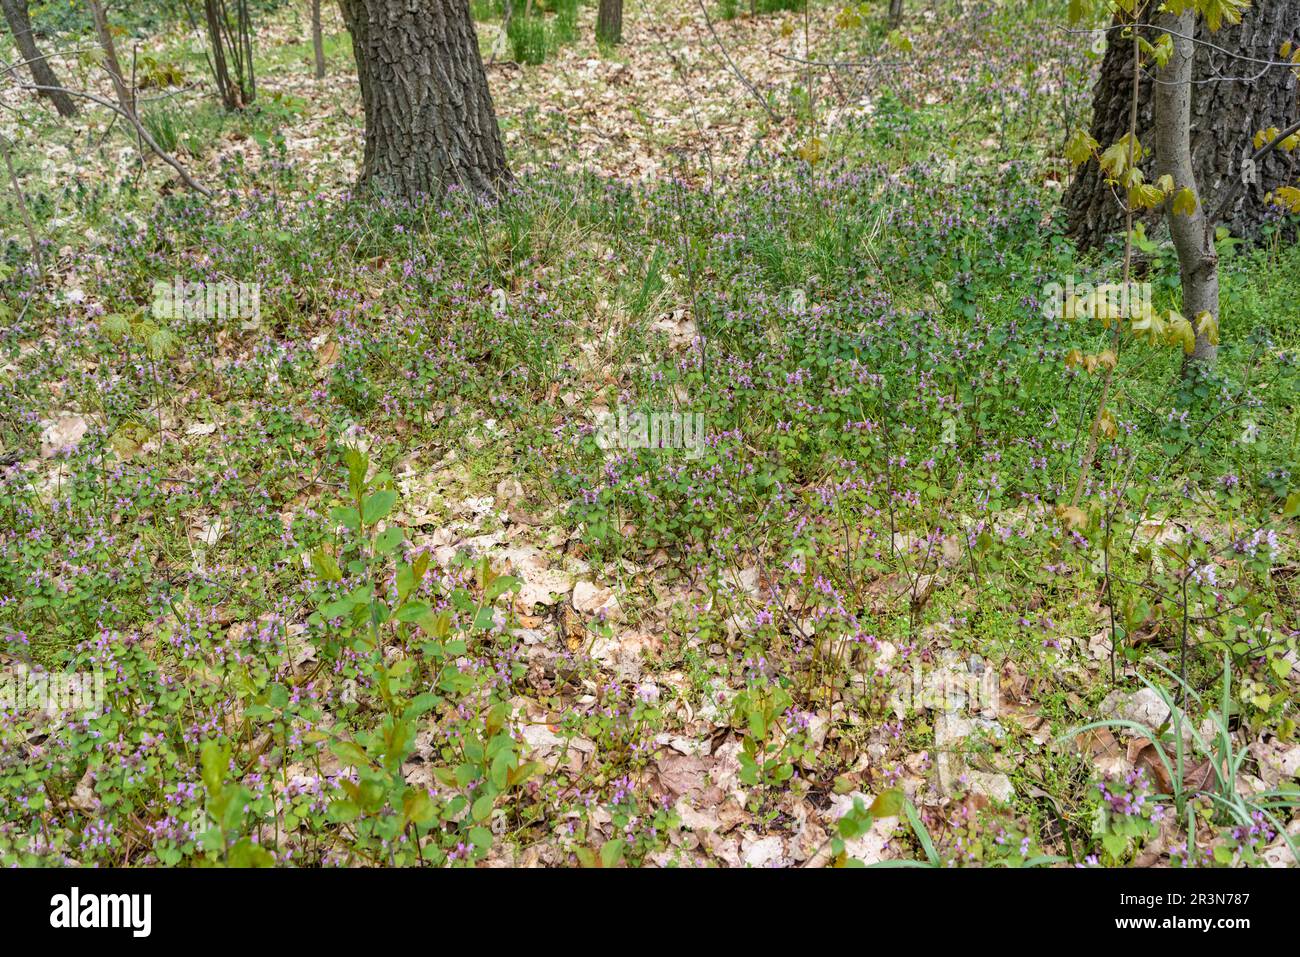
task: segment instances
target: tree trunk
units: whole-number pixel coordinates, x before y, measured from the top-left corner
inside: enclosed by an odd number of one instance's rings
[[[204,0],[204,15],[212,56],[212,65],[215,82],[222,100],[223,106],[227,111],[234,111],[242,108],[243,103],[237,87],[231,78],[225,52],[225,42],[222,30],[222,15],[218,8],[216,0]]]
[[[1243,177],[1243,161],[1253,150],[1252,139],[1257,131],[1271,127],[1285,128],[1300,119],[1300,82],[1292,68],[1272,67],[1256,78],[1263,65],[1227,55],[1203,44],[1196,51],[1198,78],[1224,77],[1193,86],[1191,159],[1209,211],[1217,208],[1217,200]],[[1281,44],[1300,41],[1300,0],[1255,0],[1244,14],[1241,24],[1210,33],[1202,24],[1198,37],[1225,49],[1258,60],[1278,61]],[[1235,235],[1256,238],[1262,225],[1279,222],[1282,215],[1278,206],[1264,199],[1277,186],[1294,180],[1297,170],[1297,155],[1276,150],[1258,164],[1251,181],[1216,225],[1227,225]]]
[[[1200,330],[1199,317],[1207,313],[1217,321],[1219,310],[1217,256],[1213,223],[1208,220],[1194,165],[1191,127],[1194,50],[1195,11],[1189,8],[1183,14],[1163,13],[1157,15],[1159,29],[1170,33],[1174,49],[1166,65],[1159,69],[1152,96],[1155,158],[1159,175],[1171,175],[1176,190],[1189,189],[1197,196],[1196,210],[1186,214],[1167,211],[1170,231],[1179,259],[1184,314],[1197,330],[1194,351],[1190,357],[1191,363],[1208,363],[1215,359],[1217,349]]]
[[[345,22],[351,34],[366,118],[364,161],[360,184],[411,202],[439,195],[454,184],[478,192],[491,192],[510,175],[467,0],[340,0]]]
[[[888,29],[893,30],[899,28],[902,22],[904,10],[904,0],[890,0],[888,16]]]
[[[49,62],[38,50],[30,23],[27,0],[0,0],[1,7],[22,59],[26,61],[36,85],[42,87],[62,87]],[[56,90],[41,90],[40,95],[48,97],[62,117],[73,117],[77,112],[75,104],[69,94]]]
[[[1083,250],[1103,246],[1109,235],[1123,229],[1126,215],[1121,191],[1113,190],[1105,181],[1105,176],[1096,162],[1088,162],[1081,167],[1062,198],[1067,218],[1067,233]],[[1112,27],[1099,73],[1093,88],[1091,135],[1104,149],[1122,138],[1129,130],[1133,80],[1133,42],[1120,38],[1120,31]],[[1138,100],[1137,135],[1140,142],[1147,143],[1151,119],[1151,85],[1149,72],[1142,71]],[[1149,180],[1149,164],[1143,164]],[[1135,218],[1145,218],[1139,210]]]
[[[38,276],[43,280],[45,274],[40,249],[40,241],[23,193],[12,159],[9,147],[9,141],[0,134],[0,154],[3,158],[18,208],[28,233],[32,259],[37,268]]]
[[[596,28],[596,35],[599,42],[611,44],[617,44],[622,42],[623,0],[600,0]]]
[[[1216,210],[1218,197],[1243,174],[1243,159],[1251,151],[1254,132],[1271,127],[1285,128],[1300,117],[1296,76],[1292,70],[1276,67],[1261,71],[1263,65],[1240,57],[1276,61],[1281,43],[1300,39],[1295,33],[1300,21],[1300,0],[1258,0],[1246,11],[1241,24],[1211,32],[1199,21],[1191,107],[1191,159],[1207,209]],[[1084,166],[1062,199],[1067,215],[1067,232],[1083,249],[1100,247],[1108,235],[1123,228],[1124,212],[1095,163]],[[1092,136],[1105,148],[1127,132],[1129,100],[1132,83],[1132,43],[1121,41],[1113,29],[1093,92]],[[1252,179],[1220,222],[1241,237],[1256,238],[1262,225],[1280,220],[1279,208],[1265,201],[1266,194],[1277,185],[1295,178],[1296,155],[1275,151],[1257,166]],[[1145,71],[1139,93],[1138,139],[1147,144],[1151,130],[1152,83]],[[1148,222],[1159,213],[1147,212],[1141,215]],[[1241,56],[1231,56],[1213,48],[1227,49]],[[1143,164],[1149,180],[1152,166]],[[1148,40],[1157,35],[1145,30]]]
[[[101,0],[88,0],[99,42],[104,54],[105,61],[104,65],[110,76],[119,105],[128,118],[134,120],[136,116],[134,96],[128,89],[123,72],[117,57],[115,46]]]
[[[311,18],[312,40],[315,64],[315,79],[323,79],[326,73],[321,20],[321,0],[311,0]]]

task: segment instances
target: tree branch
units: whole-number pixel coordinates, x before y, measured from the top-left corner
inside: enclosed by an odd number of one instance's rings
[[[740,70],[733,61],[719,37],[702,0],[696,0],[711,35],[730,68],[759,103],[774,123],[780,123],[781,119],[772,109],[753,84]]]
[[[19,88],[37,92],[52,91],[62,92],[72,96],[83,98],[109,109],[128,120],[134,127],[144,143],[161,159],[175,170],[187,186],[206,197],[211,198],[212,192],[195,181],[181,164],[160,147],[136,116],[110,101],[96,95],[62,87],[20,83]]]
[[[1244,177],[1238,177],[1217,204],[1214,212],[1210,219],[1211,224],[1219,223],[1231,207],[1244,185]],[[1257,150],[1247,161],[1253,164],[1257,163],[1265,157],[1283,141],[1292,135],[1300,131],[1300,122],[1296,122],[1276,136],[1273,140]]]

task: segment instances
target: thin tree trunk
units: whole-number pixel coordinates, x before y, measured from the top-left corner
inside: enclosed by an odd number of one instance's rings
[[[326,69],[323,42],[321,16],[321,0],[311,0],[311,18],[312,40],[315,64],[315,79],[323,79],[326,74]]]
[[[1192,363],[1209,363],[1215,360],[1217,349],[1200,330],[1199,317],[1207,313],[1217,322],[1219,307],[1217,256],[1214,244],[1214,226],[1207,218],[1193,163],[1191,125],[1194,51],[1195,10],[1189,9],[1180,14],[1162,13],[1156,18],[1159,29],[1170,33],[1174,49],[1166,65],[1159,69],[1152,96],[1155,158],[1159,175],[1171,175],[1177,190],[1190,189],[1197,197],[1196,209],[1187,215],[1168,210],[1170,232],[1179,258],[1184,315],[1191,320],[1196,331],[1195,348],[1188,360]]]
[[[366,119],[362,185],[411,202],[440,197],[449,186],[457,185],[476,192],[493,192],[510,175],[467,0],[341,0],[342,13],[352,37]]]
[[[237,13],[239,36],[235,42],[239,44],[243,53],[239,71],[239,80],[243,105],[247,106],[255,100],[256,90],[255,64],[253,57],[253,32],[248,0],[239,0]]]
[[[888,29],[892,30],[900,27],[902,22],[904,10],[904,0],[890,0],[888,19]]]
[[[596,37],[599,42],[610,44],[622,43],[623,0],[600,0],[596,26]]]
[[[36,44],[29,17],[27,0],[0,0],[0,5],[21,57],[25,60],[37,86],[58,87],[62,86],[46,57],[41,54]],[[47,96],[62,117],[71,117],[77,114],[76,105],[67,93],[56,91],[43,91],[40,95]]]
[[[43,263],[40,251],[40,243],[35,225],[25,200],[12,159],[8,140],[0,134],[0,149],[21,216],[23,220],[29,236],[32,258],[37,268],[38,276],[43,279],[44,275]]]
[[[204,0],[204,11],[210,46],[212,51],[214,79],[219,91],[225,110],[232,111],[239,109],[243,105],[237,89],[231,78],[225,52],[225,43],[222,31],[222,19],[216,0]]]
[[[109,72],[116,96],[123,111],[128,117],[134,120],[137,116],[134,98],[127,86],[116,52],[114,43],[102,3],[98,0],[87,0],[92,16],[99,42],[105,57],[105,68]]]
[[[1122,191],[1112,189],[1098,163],[1087,163],[1082,166],[1064,194],[1063,203],[1067,218],[1067,232],[1083,250],[1102,247],[1109,236],[1123,228],[1127,214]],[[1132,41],[1121,40],[1117,17],[1108,35],[1108,43],[1098,75],[1093,87],[1091,135],[1104,148],[1120,140],[1129,130],[1134,70]],[[1137,132],[1138,141],[1147,142],[1151,116],[1150,75],[1143,70],[1139,84]],[[1148,167],[1143,170],[1152,181]]]

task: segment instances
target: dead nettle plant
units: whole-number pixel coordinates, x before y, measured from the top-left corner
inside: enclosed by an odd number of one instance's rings
[[[1290,810],[1300,806],[1300,788],[1282,786],[1255,791],[1243,785],[1242,773],[1251,752],[1240,746],[1233,729],[1234,701],[1231,658],[1224,654],[1216,696],[1205,698],[1171,670],[1160,668],[1164,683],[1144,678],[1142,683],[1158,697],[1166,718],[1157,726],[1123,718],[1102,720],[1074,728],[1058,739],[1058,744],[1097,728],[1120,728],[1151,742],[1157,763],[1153,764],[1160,789],[1156,801],[1170,801],[1178,821],[1186,826],[1188,862],[1195,863],[1201,845],[1209,846],[1211,860],[1222,865],[1260,864],[1257,845],[1277,837],[1282,841],[1295,862],[1300,863],[1300,849],[1281,818]],[[1141,832],[1110,827],[1103,838],[1114,857],[1130,842],[1143,836]],[[1190,704],[1204,709],[1205,717],[1199,724],[1182,710]],[[1166,683],[1179,686],[1178,700],[1167,690]]]
[[[815,708],[850,699],[868,710],[881,709],[894,689],[877,667],[890,654],[885,638],[890,635],[908,649],[922,646],[926,610],[942,575],[945,542],[965,540],[972,564],[987,558],[992,539],[982,523],[964,524],[957,515],[960,461],[956,448],[941,435],[935,460],[920,466],[927,478],[922,482],[897,445],[899,392],[890,390],[886,376],[862,373],[872,389],[872,402],[859,408],[859,425],[882,464],[880,473],[865,481],[815,486],[776,512],[736,532],[730,548],[720,549],[720,574],[712,586],[708,605],[731,617],[729,626],[745,634],[747,659],[773,661],[788,657],[799,662],[789,684],[796,704]],[[978,594],[981,578],[976,568],[973,580]]]

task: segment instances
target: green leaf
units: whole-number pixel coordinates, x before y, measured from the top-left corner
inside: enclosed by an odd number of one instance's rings
[[[360,811],[356,804],[349,800],[341,799],[331,803],[328,810],[328,818],[335,823],[350,823],[359,816]]]
[[[274,863],[273,855],[265,849],[254,843],[249,838],[242,838],[231,848],[228,857],[228,866],[236,868],[259,868],[272,867]]]
[[[541,765],[537,762],[533,761],[528,761],[512,769],[508,775],[507,784],[512,787],[516,786],[520,784],[533,774],[540,769]]]
[[[419,826],[427,826],[432,824],[436,816],[436,810],[434,804],[426,790],[413,788],[408,790],[403,800],[403,815],[406,821],[412,822]]]
[[[219,791],[227,773],[231,756],[229,747],[219,745],[216,741],[208,740],[201,746],[201,754],[202,778],[206,788],[211,795]]]
[[[904,803],[904,809],[909,824],[921,845],[929,863],[933,866],[939,866],[941,861],[931,837],[913,804],[909,801]]]
[[[1197,199],[1195,194],[1190,188],[1184,187],[1175,195],[1172,204],[1172,212],[1176,215],[1190,216],[1197,210]]]
[[[246,807],[252,798],[247,789],[240,785],[228,785],[223,790],[221,797],[221,803],[224,809],[220,816],[219,824],[227,831],[238,830],[242,825]]]
[[[905,796],[901,790],[894,788],[882,792],[873,802],[869,810],[873,817],[896,817],[903,808],[905,801]]]
[[[336,582],[342,580],[342,572],[335,558],[322,548],[318,548],[311,553],[311,564],[320,579],[330,582]]]
[[[390,489],[385,489],[373,493],[364,499],[362,517],[365,525],[372,525],[387,516],[392,509],[397,499],[397,491]]]
[[[321,606],[320,611],[321,616],[326,619],[342,618],[349,614],[355,606],[355,603],[349,596]]]
[[[415,623],[420,621],[432,611],[427,603],[420,601],[412,601],[401,606],[395,614],[396,620],[406,623]]]
[[[431,692],[424,692],[414,698],[404,711],[402,716],[404,720],[413,720],[433,709],[441,699],[438,695]]]
[[[600,861],[603,868],[614,868],[622,857],[625,845],[623,840],[617,839],[611,839],[603,844],[600,853]]]
[[[1067,16],[1068,22],[1072,25],[1077,24],[1086,19],[1091,19],[1094,13],[1095,7],[1095,0],[1069,0]]]
[[[521,583],[519,579],[511,576],[499,576],[493,580],[486,590],[485,595],[485,601],[489,603],[493,601],[507,590],[516,590],[521,587]]]
[[[384,555],[391,553],[404,541],[404,530],[399,526],[389,526],[375,539],[375,550],[377,554]]]
[[[359,746],[353,742],[347,741],[335,741],[330,744],[330,750],[346,764],[361,768],[370,767],[370,761],[365,751]]]
[[[267,702],[273,709],[282,710],[287,707],[290,701],[290,696],[288,690],[281,684],[277,683],[270,686],[268,690],[268,697]]]
[[[360,516],[355,508],[340,507],[332,509],[331,514],[331,518],[339,524],[352,531],[356,531],[360,526]]]
[[[872,823],[871,819],[860,799],[856,799],[854,808],[839,818],[837,822],[837,829],[841,838],[850,839],[857,837],[868,830]]]
[[[1283,517],[1288,518],[1294,518],[1300,516],[1300,490],[1291,490],[1287,496],[1283,510]]]
[[[1085,131],[1078,129],[1072,135],[1065,148],[1065,157],[1074,165],[1080,165],[1090,159],[1100,144]]]
[[[499,790],[504,790],[508,785],[508,776],[515,763],[514,754],[509,750],[501,750],[495,755],[490,768],[489,777],[493,786]]]
[[[354,500],[360,498],[365,486],[365,479],[369,466],[369,459],[365,454],[356,449],[350,448],[344,453],[344,459],[349,471],[349,490]]]

